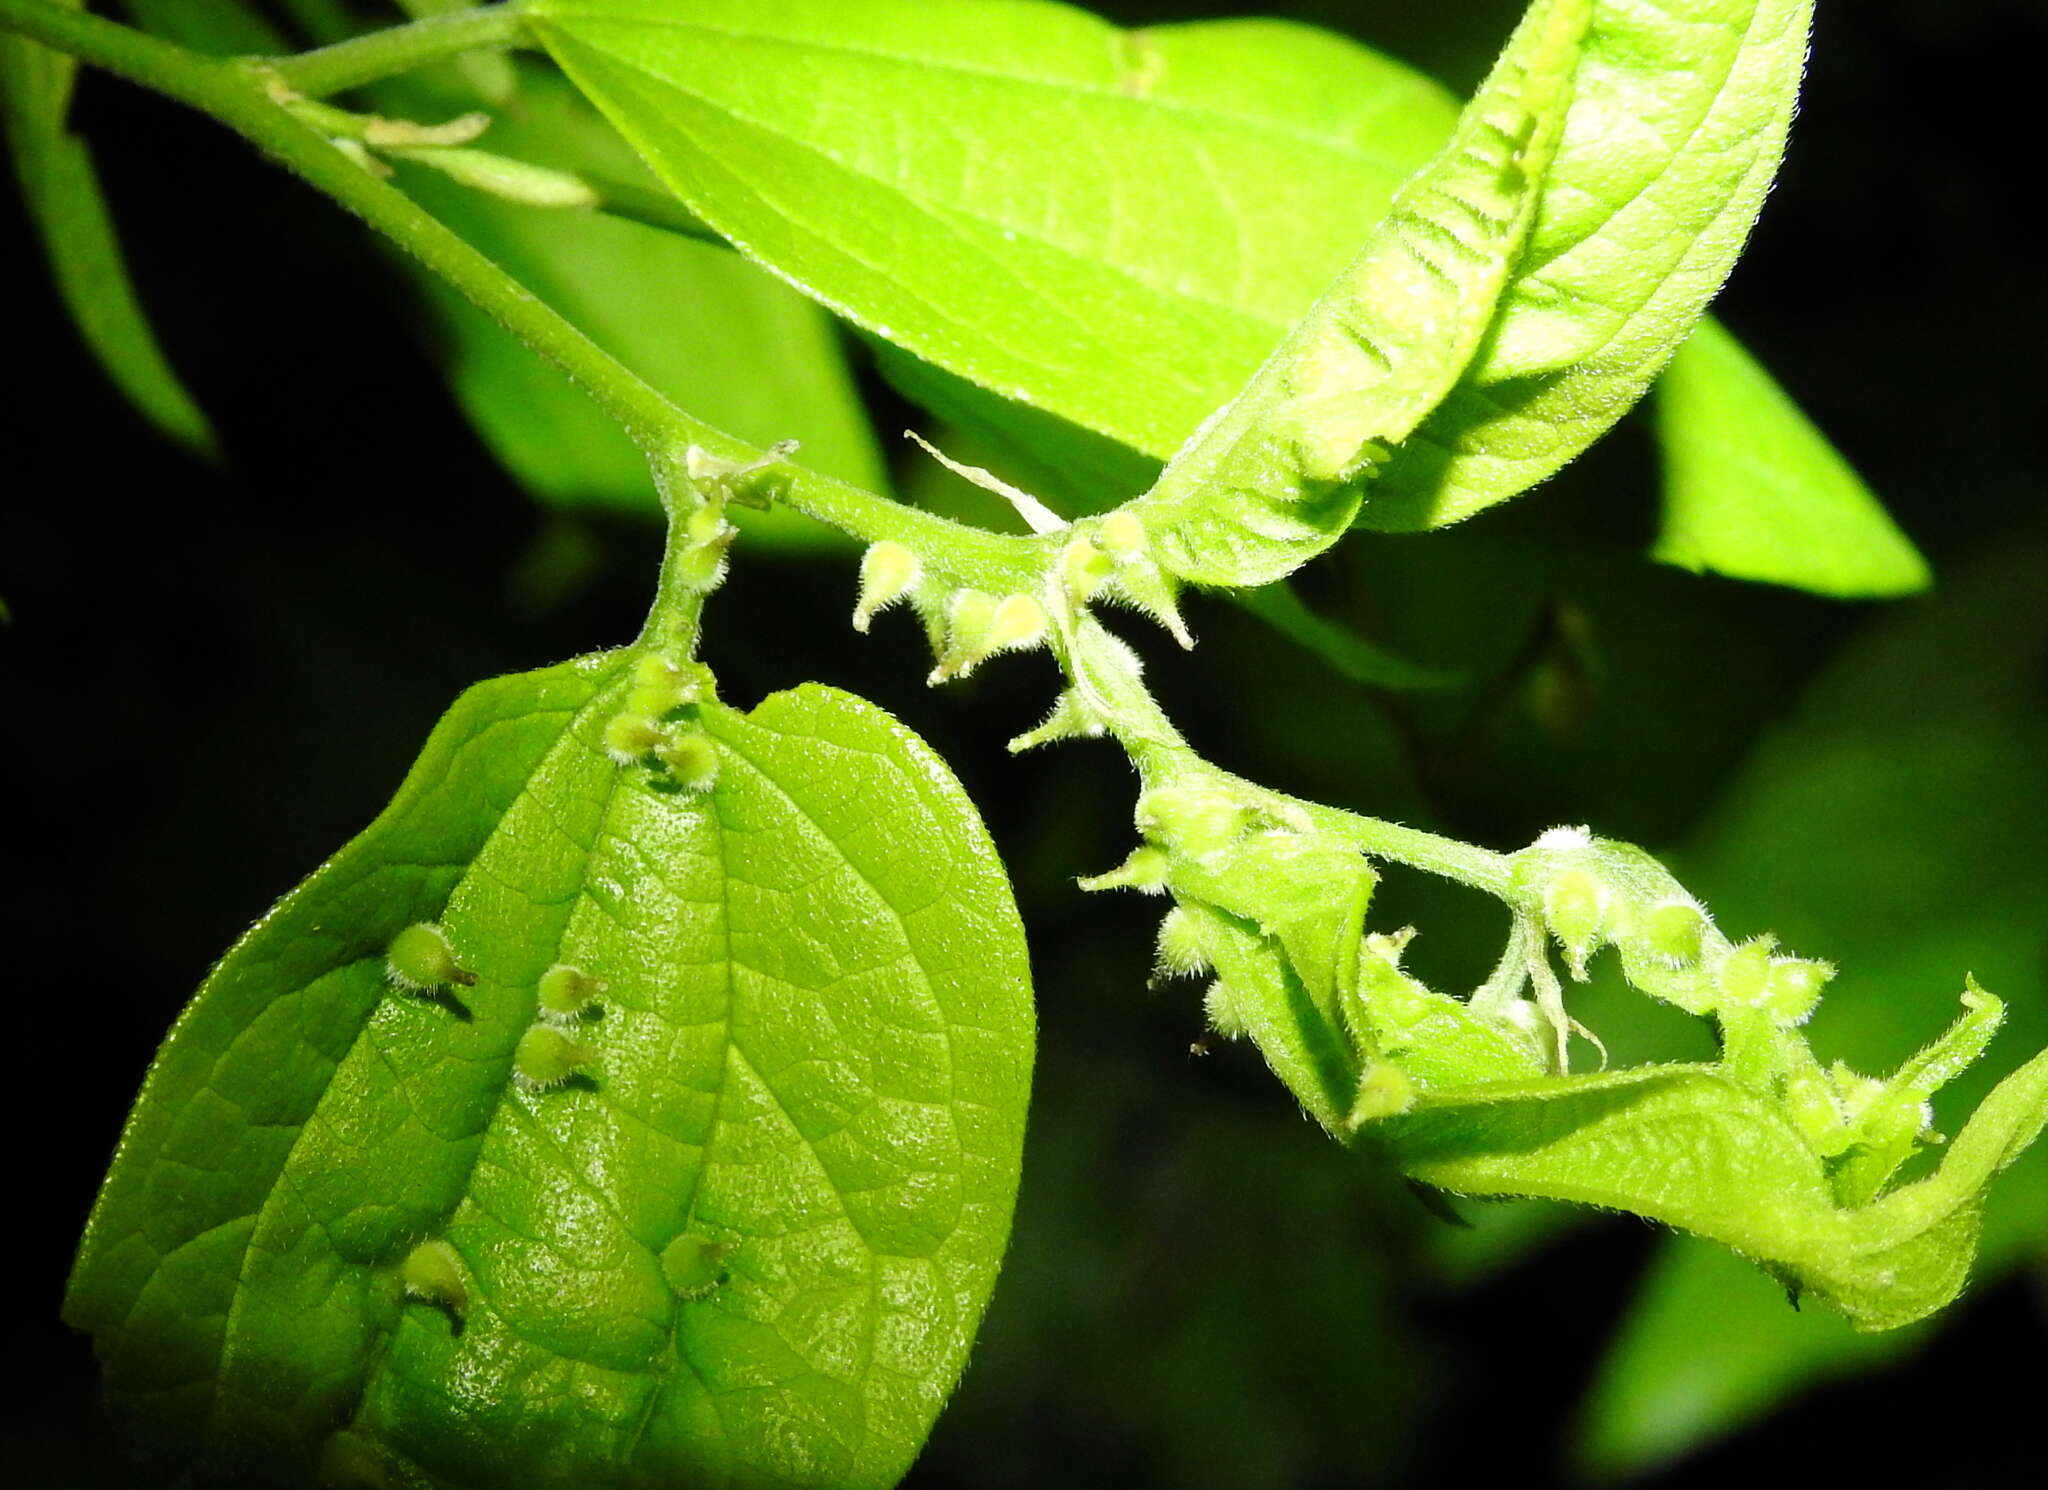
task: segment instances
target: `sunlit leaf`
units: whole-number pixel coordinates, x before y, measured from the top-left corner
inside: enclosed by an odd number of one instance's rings
[[[66,1316],[95,1335],[113,1407],[163,1469],[215,1484],[285,1485],[378,1472],[474,1487],[718,1482],[888,1486],[902,1474],[959,1372],[1002,1253],[1016,1187],[1032,1046],[1026,959],[1004,876],[971,806],[931,751],[881,711],[812,684],[743,713],[706,700],[669,709],[660,759],[684,736],[716,767],[709,790],[688,790],[681,768],[626,754],[618,721],[650,687],[648,659],[617,652],[477,686],[454,705],[387,812],[253,929],[211,974],[154,1064],[80,1250]]]
[[[552,0],[533,9],[536,33],[691,208],[739,246],[860,326],[975,383],[1162,458],[1249,375],[1355,250],[1399,183],[1443,141],[1452,115],[1439,89],[1407,68],[1325,33],[1277,22],[1224,22],[1123,32],[1077,9],[1027,0],[957,0],[939,7],[888,0],[811,0],[766,7],[735,0]]]
[[[1812,0],[1680,0],[1655,6],[1634,0],[1600,0],[1573,87],[1573,104],[1520,273],[1507,290],[1491,339],[1458,388],[1384,473],[1361,518],[1369,526],[1405,531],[1455,521],[1528,489],[1574,459],[1633,405],[1692,329],[1740,253],[1779,163],[1803,68]]]
[[[1348,529],[1375,474],[1459,380],[1491,322],[1503,286],[1516,270],[1563,123],[1590,8],[1588,0],[1547,0],[1534,6],[1436,157],[1398,192],[1356,256],[1237,394],[1197,429],[1134,508],[1152,536],[1158,562],[1173,574],[1199,583],[1245,586],[1268,583],[1324,550]]]
[[[1925,562],[1855,472],[1770,376],[1726,329],[1709,318],[1681,347],[1657,385],[1657,413],[1664,468],[1664,520],[1651,556],[1676,566],[1789,585],[1839,597],[1894,596],[1924,589],[1931,578]]]

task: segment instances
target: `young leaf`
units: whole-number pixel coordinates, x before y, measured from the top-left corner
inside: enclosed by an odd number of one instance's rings
[[[1966,962],[2008,997],[2013,1018],[2003,1041],[2022,1046],[2048,1041],[2048,965],[2037,907],[2048,899],[2048,868],[2037,848],[2048,831],[2048,802],[2035,787],[2048,747],[2048,704],[2037,684],[2048,655],[2048,617],[2036,603],[2043,552],[2039,544],[2003,546],[1995,564],[1959,572],[1925,603],[1875,619],[1753,762],[1686,854],[1691,878],[1724,915],[1755,921],[1775,906],[1800,905],[1801,941],[1826,946],[1853,973],[1816,1016],[1816,1037],[1866,1070],[1897,1059],[1900,1026],[1930,1027],[1950,1011],[1940,980]],[[1637,1474],[1733,1432],[1820,1382],[1869,1370],[1888,1357],[1811,1310],[1796,1315],[1745,1269],[1729,1269],[1674,1242],[1649,1272],[1591,1387],[1579,1433],[1582,1456],[1610,1471]],[[2035,1256],[2048,1229],[2048,1152],[2036,1150],[2002,1177],[1986,1210],[1979,1287]],[[1739,1319],[1743,1348],[1697,1352],[1697,1319]],[[1963,1077],[1936,1119],[1944,1130],[1982,1085]],[[1931,1335],[1913,1331],[1901,1345],[1925,1345]],[[1866,828],[1885,825],[1877,853]]]
[[[1974,1254],[1985,1187],[2048,1123],[2048,1051],[2000,1082],[1948,1148],[1937,1171],[1858,1209],[1838,1208],[1820,1159],[1770,1102],[1708,1067],[1657,1066],[1592,1076],[1480,1085],[1463,1092],[1428,1096],[1370,1130],[1405,1174],[1456,1193],[1547,1197],[1630,1211],[1724,1243],[1765,1266],[1794,1290],[1824,1298],[1864,1331],[1896,1328],[1932,1313],[1959,1294]]]
[[[1693,328],[1742,248],[1781,157],[1805,56],[1812,0],[1676,0],[1652,6],[1632,0],[1597,0],[1564,131],[1529,243],[1486,346],[1456,389],[1380,477],[1360,520],[1375,529],[1412,530],[1450,523],[1520,493],[1570,462],[1627,411]]]
[[[1358,254],[1237,395],[1198,428],[1134,508],[1155,540],[1158,562],[1183,579],[1231,587],[1269,583],[1329,546],[1351,526],[1367,482],[1459,379],[1491,320],[1497,298],[1520,256],[1564,120],[1591,0],[1544,0],[1533,7],[1435,159],[1397,193]]]
[[[1708,317],[1682,346],[1657,383],[1657,414],[1664,468],[1664,516],[1652,557],[1679,567],[1789,585],[1843,598],[1904,595],[1926,588],[1931,576],[1925,562],[1855,472],[1772,378],[1725,328]]]
[[[860,326],[973,382],[1164,459],[1240,385],[1350,257],[1399,184],[1440,145],[1453,117],[1440,88],[1409,69],[1326,33],[1276,22],[1228,22],[1123,32],[1075,8],[1029,0],[796,0],[767,8],[744,0],[545,0],[530,10],[534,32],[689,207],[738,246]]]
[[[248,933],[209,977],[154,1064],[82,1243],[65,1312],[95,1336],[112,1403],[163,1471],[215,1484],[375,1483],[601,1487],[664,1483],[894,1484],[958,1374],[1002,1253],[1015,1192],[1032,1045],[1026,958],[1006,882],[976,815],[941,762],[889,716],[851,696],[807,684],[744,713],[702,699],[666,710],[662,727],[706,742],[721,764],[710,790],[686,790],[653,755],[614,761],[607,726],[661,679],[618,652],[477,686],[457,701],[386,813]]]
[[[105,372],[141,415],[172,441],[205,454],[214,452],[214,437],[209,423],[169,365],[137,300],[88,148],[66,125],[77,69],[75,60],[15,34],[0,33],[0,118],[30,216],[42,240],[59,293],[79,331]]]

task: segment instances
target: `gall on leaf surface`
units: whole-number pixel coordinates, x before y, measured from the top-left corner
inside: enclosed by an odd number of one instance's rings
[[[722,760],[712,791],[681,791],[656,761],[615,764],[602,737],[634,685],[633,655],[616,652],[478,685],[445,716],[390,808],[230,950],[177,1024],[151,1071],[81,1244],[65,1315],[95,1336],[113,1412],[164,1481],[272,1487],[373,1472],[394,1483],[499,1487],[677,1484],[892,1485],[906,1469],[958,1375],[996,1274],[1014,1205],[1033,1043],[1027,960],[1006,880],[974,810],[929,748],[871,704],[810,684],[743,712],[705,701],[695,720]],[[393,939],[421,923],[438,928],[473,983],[407,990],[387,977]],[[542,980],[567,965],[585,980],[570,1012],[541,1003]],[[535,1030],[574,1055],[535,1074]]]

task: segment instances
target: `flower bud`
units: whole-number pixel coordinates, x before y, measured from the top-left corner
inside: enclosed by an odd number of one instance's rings
[[[1148,549],[1148,539],[1142,520],[1126,508],[1120,508],[1104,516],[1097,527],[1096,537],[1101,549],[1120,565],[1144,557]]]
[[[1060,555],[1059,570],[1062,587],[1074,605],[1084,605],[1096,595],[1114,572],[1114,560],[1086,537],[1077,537],[1066,545]]]
[[[1119,888],[1132,888],[1148,894],[1163,893],[1170,860],[1165,852],[1153,845],[1141,845],[1117,868],[1097,876],[1079,878],[1078,888],[1089,892]]]
[[[1038,601],[1029,595],[1013,594],[1003,598],[997,605],[991,619],[987,642],[987,655],[1002,651],[1034,647],[1045,638],[1047,622],[1045,611]]]
[[[1012,739],[1007,748],[1015,754],[1066,738],[1099,738],[1105,731],[1105,725],[1099,716],[1085,705],[1073,689],[1062,691],[1046,719],[1037,727]]]
[[[860,586],[852,623],[856,631],[866,633],[873,616],[897,600],[915,591],[921,577],[921,565],[915,554],[902,543],[886,540],[871,545],[863,556],[860,571]]]
[[[934,685],[971,672],[974,666],[988,655],[998,603],[995,597],[977,589],[963,588],[953,594],[947,608],[945,648],[938,663],[928,676],[928,683]]]
[[[1199,857],[1228,846],[1244,831],[1246,809],[1228,789],[1199,779],[1168,784],[1145,792],[1137,804],[1135,818],[1139,832],[1173,851]]]
[[[1779,957],[1771,959],[1761,1003],[1773,1022],[1783,1027],[1802,1024],[1812,1015],[1826,984],[1836,974],[1833,965],[1821,961],[1788,957]]]
[[[1582,869],[1568,869],[1553,877],[1543,892],[1545,919],[1564,948],[1573,977],[1579,981],[1586,980],[1588,959],[1597,947],[1607,914],[1609,891],[1594,875]]]
[[[1361,1078],[1350,1115],[1351,1123],[1355,1125],[1400,1114],[1413,1105],[1416,1095],[1416,1084],[1406,1071],[1392,1063],[1376,1062],[1368,1068]]]
[[[1775,946],[1775,938],[1765,935],[1744,942],[1730,951],[1717,971],[1716,982],[1723,1002],[1754,1007],[1761,1001],[1767,988],[1771,970],[1771,954]]]

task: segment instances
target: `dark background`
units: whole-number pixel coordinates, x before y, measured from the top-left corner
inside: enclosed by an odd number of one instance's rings
[[[0,250],[9,266],[0,429],[0,682],[9,809],[4,855],[17,1296],[4,1324],[4,1453],[31,1484],[105,1481],[88,1344],[55,1321],[63,1270],[127,1105],[158,1039],[215,955],[379,809],[445,704],[468,682],[629,639],[647,598],[658,542],[652,526],[585,520],[599,562],[565,595],[530,582],[547,519],[509,484],[458,416],[419,337],[411,290],[354,226],[209,124],[123,86],[88,77],[78,102],[162,340],[220,430],[230,463],[214,470],[160,441],[117,401],[56,307],[16,203],[0,197]],[[1462,1286],[1434,1221],[1394,1183],[1320,1141],[1249,1055],[1188,1056],[1200,1019],[1191,993],[1144,989],[1150,912],[1070,886],[1127,847],[1128,775],[1106,747],[1071,746],[1013,763],[1000,742],[1040,714],[1051,680],[1042,657],[993,668],[969,686],[928,693],[905,626],[865,642],[847,630],[848,566],[744,561],[716,600],[706,650],[736,702],[817,675],[900,713],[956,766],[1009,861],[1034,947],[1042,1028],[1039,1091],[1015,1248],[974,1364],[911,1483],[1040,1486],[1106,1473],[1134,1486],[1432,1484],[1513,1471],[1525,1485],[1568,1482],[1567,1429],[1655,1236],[1627,1219],[1577,1227]],[[1311,595],[1478,679],[1452,701],[1389,703],[1333,678],[1232,611],[1198,601],[1199,666],[1149,650],[1168,708],[1216,758],[1307,796],[1414,817],[1503,848],[1565,820],[1658,845],[1680,840],[1872,609],[1655,569],[1638,558],[1654,528],[1652,452],[1643,429],[1626,426],[1586,468],[1530,501],[1429,539],[1358,539],[1303,579]],[[2037,125],[2014,123],[2036,93],[2048,22],[2036,3],[1825,3],[1787,170],[1720,310],[1859,465],[1944,576],[1998,553],[2042,552],[2038,475],[2048,450]],[[1665,1485],[1740,1483],[1817,1450],[1843,1482],[1989,1485],[2042,1477],[2039,1274],[1977,1290],[1905,1367],[1826,1388],[1657,1478]],[[1341,27],[1467,86],[1512,21],[1505,3],[1279,7]],[[1489,932],[1471,906],[1389,883],[1381,925],[1428,917],[1444,977],[1469,976]],[[1126,21],[1227,13],[1224,6],[1107,6]],[[1470,16],[1465,48],[1438,37],[1449,11]],[[1659,657],[1706,659],[1678,685]],[[904,411],[870,378],[886,430]]]

